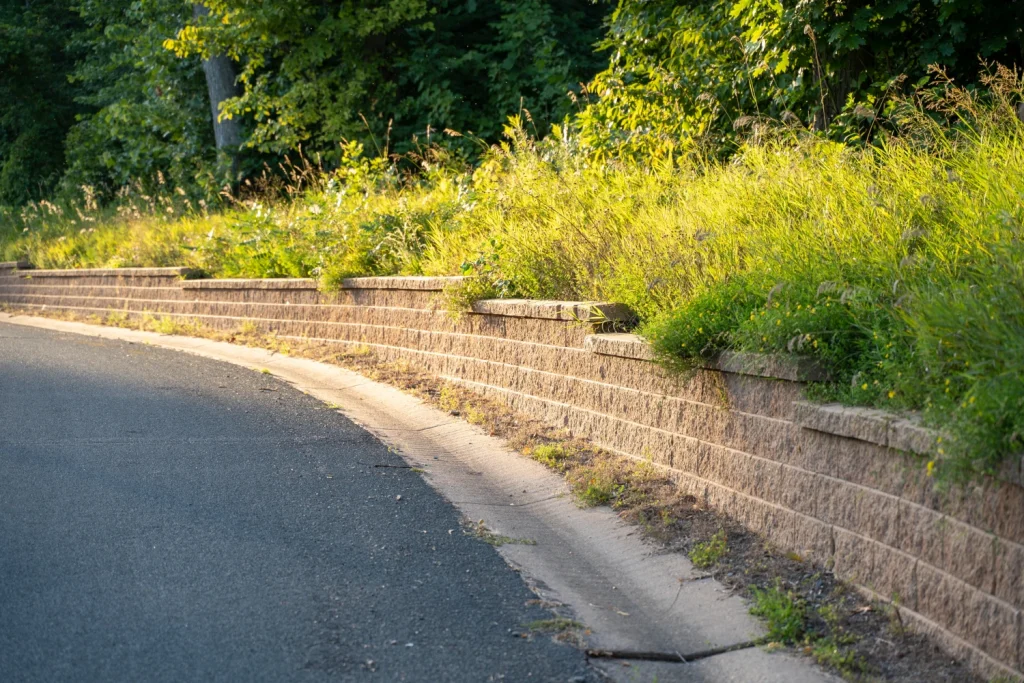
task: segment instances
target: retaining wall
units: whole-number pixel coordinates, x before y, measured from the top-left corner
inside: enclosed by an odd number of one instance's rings
[[[454,278],[363,278],[346,281],[339,293],[321,293],[312,280],[189,280],[184,268],[55,271],[18,271],[13,264],[0,264],[0,302],[17,309],[63,311],[89,316],[164,316],[199,321],[212,328],[235,329],[247,322],[278,336],[342,347],[366,346],[385,359],[403,359],[619,453],[652,460],[672,475],[682,489],[750,526],[784,549],[832,567],[839,577],[882,599],[895,599],[905,621],[935,636],[953,654],[987,675],[1024,672],[1024,575],[1024,494],[1019,471],[1007,471],[1007,479],[944,492],[935,491],[916,453],[932,448],[933,436],[911,422],[874,411],[811,404],[802,400],[802,380],[815,379],[816,366],[774,357],[732,354],[686,378],[670,375],[654,364],[647,343],[631,334],[601,333],[600,326],[626,318],[629,312],[617,305],[519,300],[483,301],[456,322],[438,306],[437,295]]]

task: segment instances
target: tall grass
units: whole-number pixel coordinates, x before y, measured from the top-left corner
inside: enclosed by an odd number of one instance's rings
[[[984,95],[950,88],[942,97],[922,98],[899,107],[896,134],[879,147],[864,148],[823,141],[801,130],[776,128],[752,141],[727,163],[686,158],[654,166],[625,162],[598,163],[578,152],[572,135],[564,132],[539,144],[510,123],[507,141],[474,170],[430,154],[417,159],[424,172],[404,178],[383,160],[367,160],[352,146],[340,171],[325,174],[309,166],[289,193],[253,194],[216,213],[150,200],[150,210],[63,210],[41,204],[5,220],[0,232],[0,258],[28,258],[41,267],[186,264],[219,276],[312,276],[330,284],[345,276],[381,274],[475,274],[464,294],[612,300],[631,305],[664,362],[686,367],[727,348],[817,357],[831,368],[835,382],[814,389],[822,397],[901,410],[919,410],[949,436],[936,446],[931,470],[954,478],[997,472],[1009,457],[1024,450],[1024,206],[1024,137],[1015,111],[1023,90],[1015,74],[1003,70]]]

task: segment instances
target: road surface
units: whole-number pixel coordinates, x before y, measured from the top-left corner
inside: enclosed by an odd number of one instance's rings
[[[527,627],[552,616],[490,546],[461,532],[458,514],[394,453],[335,411],[270,376],[178,352],[0,323],[0,681],[543,681],[578,682],[595,680],[581,653]]]

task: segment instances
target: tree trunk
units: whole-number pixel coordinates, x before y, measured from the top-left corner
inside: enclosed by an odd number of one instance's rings
[[[220,106],[222,102],[239,94],[233,61],[225,55],[217,55],[203,61],[203,68],[207,84],[214,129],[216,148],[220,150],[227,148],[232,155],[232,167],[235,167],[234,152],[242,143],[242,134],[241,121],[236,118],[229,119],[220,117]],[[202,5],[196,4],[193,8],[193,17],[207,16],[210,10]]]

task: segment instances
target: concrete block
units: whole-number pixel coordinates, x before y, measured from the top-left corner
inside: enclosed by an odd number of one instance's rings
[[[993,595],[1020,609],[1024,609],[1024,545],[1004,540],[993,539],[995,562]]]
[[[850,407],[834,403],[826,404],[818,404],[799,400],[795,405],[795,421],[802,427],[832,434],[866,441],[883,446],[887,445],[889,423],[893,416],[882,411]]]
[[[605,334],[593,334],[586,337],[584,344],[584,348],[597,354],[622,357],[643,361],[653,361],[655,357],[649,342],[640,335],[620,333],[607,333]]]
[[[825,381],[829,374],[813,359],[777,354],[763,354],[743,352],[723,352],[707,366],[725,372],[752,375],[799,382],[810,381]]]
[[[857,485],[835,480],[829,480],[816,488],[817,498],[816,517],[823,521],[872,539],[887,545],[894,546],[898,537],[898,521],[899,501],[894,497]]]
[[[834,550],[834,571],[837,577],[866,587],[887,600],[895,600],[914,609],[918,601],[918,591],[917,560],[894,549],[843,529],[833,527]]]
[[[1019,610],[993,596],[973,588],[949,574],[921,562],[918,566],[918,601],[916,611],[972,644],[997,660],[1011,665],[1018,661],[1018,651],[1020,636],[1018,618]]]

